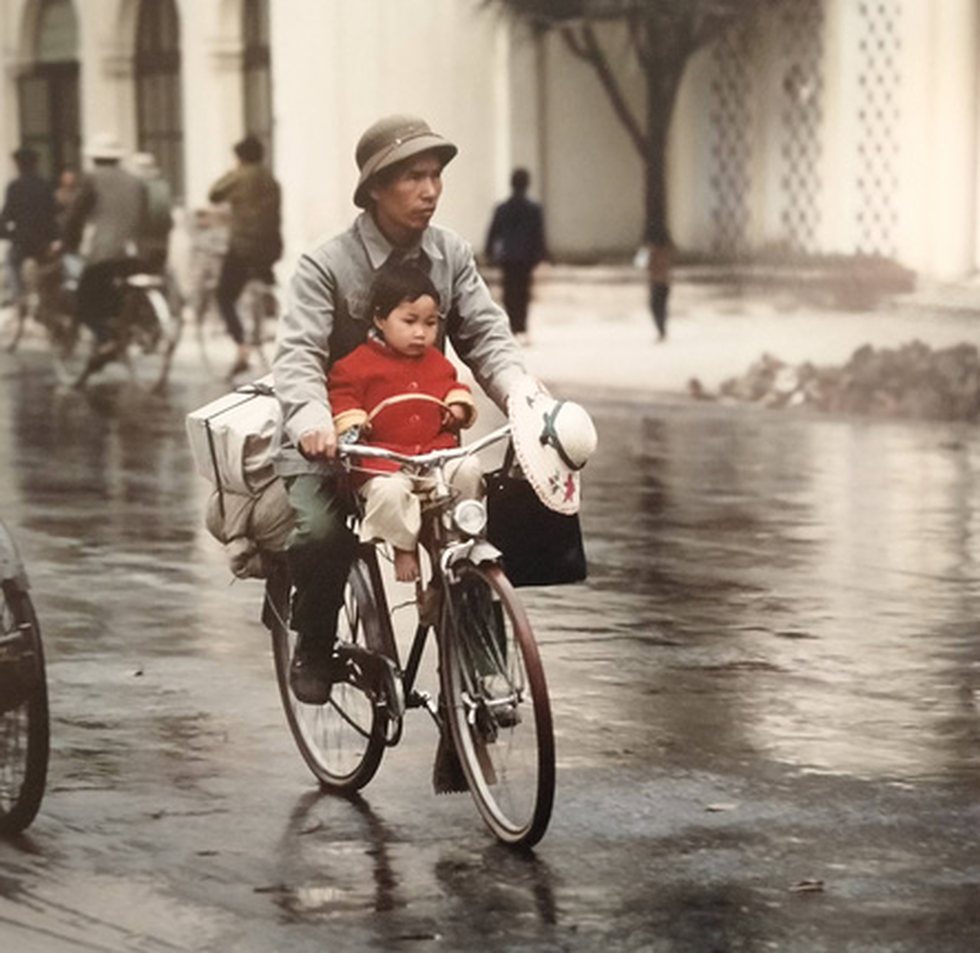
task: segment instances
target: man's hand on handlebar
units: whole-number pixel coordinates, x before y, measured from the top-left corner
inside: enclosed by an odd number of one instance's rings
[[[337,435],[335,429],[331,427],[306,432],[301,437],[299,443],[300,452],[307,458],[311,460],[322,459],[331,459],[335,457],[337,452]]]

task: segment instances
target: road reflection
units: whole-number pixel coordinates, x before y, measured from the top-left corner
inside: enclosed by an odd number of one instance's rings
[[[559,921],[554,889],[557,878],[548,865],[532,852],[517,851],[493,844],[477,855],[425,842],[406,843],[383,819],[379,811],[361,797],[341,798],[312,790],[297,801],[280,840],[277,853],[277,883],[263,889],[292,921],[328,920],[358,911],[388,914],[373,920],[379,939],[389,942],[441,940],[454,949],[473,935],[494,935],[504,929],[512,942],[524,932],[530,940]],[[439,896],[438,914],[431,912],[432,896]]]
[[[559,704],[586,706],[598,731],[613,729],[610,744],[624,748],[624,756],[743,759],[762,754],[812,770],[909,780],[922,777],[975,778],[980,774],[980,639],[980,541],[976,532],[980,485],[975,478],[980,449],[975,433],[957,426],[819,418],[718,409],[652,408],[638,414],[599,407],[600,451],[589,465],[583,514],[592,573],[587,588],[528,593],[532,606],[552,621],[548,634],[557,654],[589,670],[594,685],[584,698],[559,696]],[[578,742],[563,746],[568,764],[590,761],[592,753]],[[637,717],[646,729],[639,736],[628,727]]]

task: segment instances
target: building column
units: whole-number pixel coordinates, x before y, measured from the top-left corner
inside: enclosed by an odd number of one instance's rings
[[[977,130],[978,124],[977,85],[977,36],[978,18],[975,0],[944,0],[930,6],[933,15],[932,46],[932,93],[929,106],[932,112],[932,134],[926,148],[931,150],[929,195],[922,198],[929,203],[929,226],[931,259],[928,270],[937,278],[957,278],[969,273],[977,265]]]

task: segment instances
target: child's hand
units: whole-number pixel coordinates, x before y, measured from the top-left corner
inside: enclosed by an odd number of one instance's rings
[[[443,428],[451,433],[458,433],[466,421],[468,414],[467,408],[463,405],[454,403],[449,405],[444,412]]]

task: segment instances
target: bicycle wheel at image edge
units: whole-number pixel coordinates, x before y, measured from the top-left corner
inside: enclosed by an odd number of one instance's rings
[[[0,605],[0,688],[4,697],[0,697],[0,835],[21,832],[33,821],[39,809],[45,788],[49,754],[49,711],[43,649],[38,622],[28,593],[14,581],[4,581],[2,588],[3,601]]]
[[[280,694],[292,735],[305,761],[324,789],[350,794],[364,787],[376,773],[386,746],[386,719],[362,690],[347,682],[335,684],[326,705],[309,705],[296,700],[289,685],[289,669],[296,638],[284,615],[273,623],[272,632],[275,667]],[[369,568],[359,557],[352,565],[338,622],[338,642],[366,646],[369,640],[368,628],[378,625],[379,611],[370,583]]]
[[[458,579],[450,587],[451,598],[440,628],[441,679],[450,731],[472,795],[485,822],[498,839],[508,844],[530,846],[540,840],[549,824],[555,792],[555,751],[552,719],[544,671],[529,622],[513,588],[499,567],[466,565],[457,569]]]

